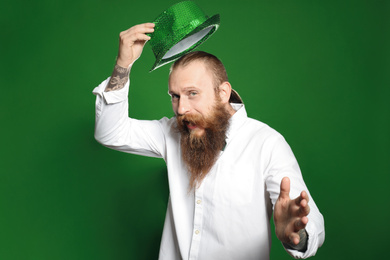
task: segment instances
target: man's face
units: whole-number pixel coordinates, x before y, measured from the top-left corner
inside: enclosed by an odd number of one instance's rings
[[[208,68],[200,61],[194,61],[184,67],[176,68],[171,74],[169,80],[169,93],[172,98],[172,107],[176,116],[184,116],[195,120],[184,121],[189,131],[196,136],[200,136],[203,135],[207,126],[197,120],[201,118],[208,118],[213,114],[216,102],[212,73],[206,69]]]
[[[176,129],[180,132],[181,136],[180,144],[183,162],[184,160],[190,173],[190,189],[194,188],[201,183],[204,178],[213,166],[225,144],[226,133],[231,115],[228,110],[226,105],[222,102],[221,94],[215,94],[212,74],[201,61],[194,61],[184,67],[178,67],[171,73],[169,81],[169,92],[172,97],[172,108],[176,115],[177,124]]]

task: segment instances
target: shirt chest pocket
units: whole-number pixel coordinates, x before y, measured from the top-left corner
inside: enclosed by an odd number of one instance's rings
[[[213,198],[215,202],[221,203],[227,206],[236,206],[245,205],[251,203],[253,199],[253,191],[254,187],[255,175],[255,171],[254,167],[248,167],[248,165],[236,164],[233,165],[229,164],[225,164],[223,165],[219,165],[215,178],[215,183],[214,194]]]

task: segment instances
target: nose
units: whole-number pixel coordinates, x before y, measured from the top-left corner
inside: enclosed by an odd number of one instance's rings
[[[190,110],[190,106],[188,100],[184,97],[180,97],[178,107],[177,113],[180,115],[183,115],[189,112]]]

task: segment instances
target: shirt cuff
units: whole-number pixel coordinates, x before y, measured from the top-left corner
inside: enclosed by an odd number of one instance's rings
[[[315,255],[319,247],[322,245],[320,236],[324,235],[317,232],[319,231],[315,226],[313,222],[310,222],[310,216],[309,218],[309,222],[305,228],[308,234],[307,249],[305,252],[300,252],[296,250],[285,248],[286,251],[293,257],[297,259],[304,259]]]
[[[127,81],[124,87],[118,90],[108,91],[110,92],[105,92],[105,89],[111,77],[109,77],[104,81],[97,87],[93,90],[93,94],[98,95],[104,99],[107,105],[108,104],[112,104],[121,102],[127,99],[129,90],[129,83],[130,79]]]

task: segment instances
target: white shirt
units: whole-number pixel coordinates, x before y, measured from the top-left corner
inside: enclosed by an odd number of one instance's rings
[[[273,208],[279,194],[281,179],[286,176],[290,178],[291,187],[290,198],[296,198],[303,189],[308,192],[310,199],[309,204],[310,208],[309,221],[306,228],[309,237],[307,251],[303,253],[295,250],[285,250],[295,258],[304,258],[314,255],[323,242],[325,235],[323,218],[310,195],[304,182],[297,162],[289,146],[280,134],[262,122],[248,118],[244,105],[232,104],[236,112],[231,118],[226,140],[226,147],[196,192],[188,192],[189,182],[189,174],[181,157],[180,134],[176,131],[172,131],[172,126],[177,123],[175,118],[150,121],[128,118],[128,95],[129,81],[123,89],[104,93],[109,78],[96,87],[93,92],[96,96],[96,118],[95,137],[97,141],[110,148],[121,151],[140,155],[163,158],[167,164],[170,195],[168,205],[160,249],[159,260],[194,259],[209,260],[230,260],[269,259],[271,240],[270,220]]]

